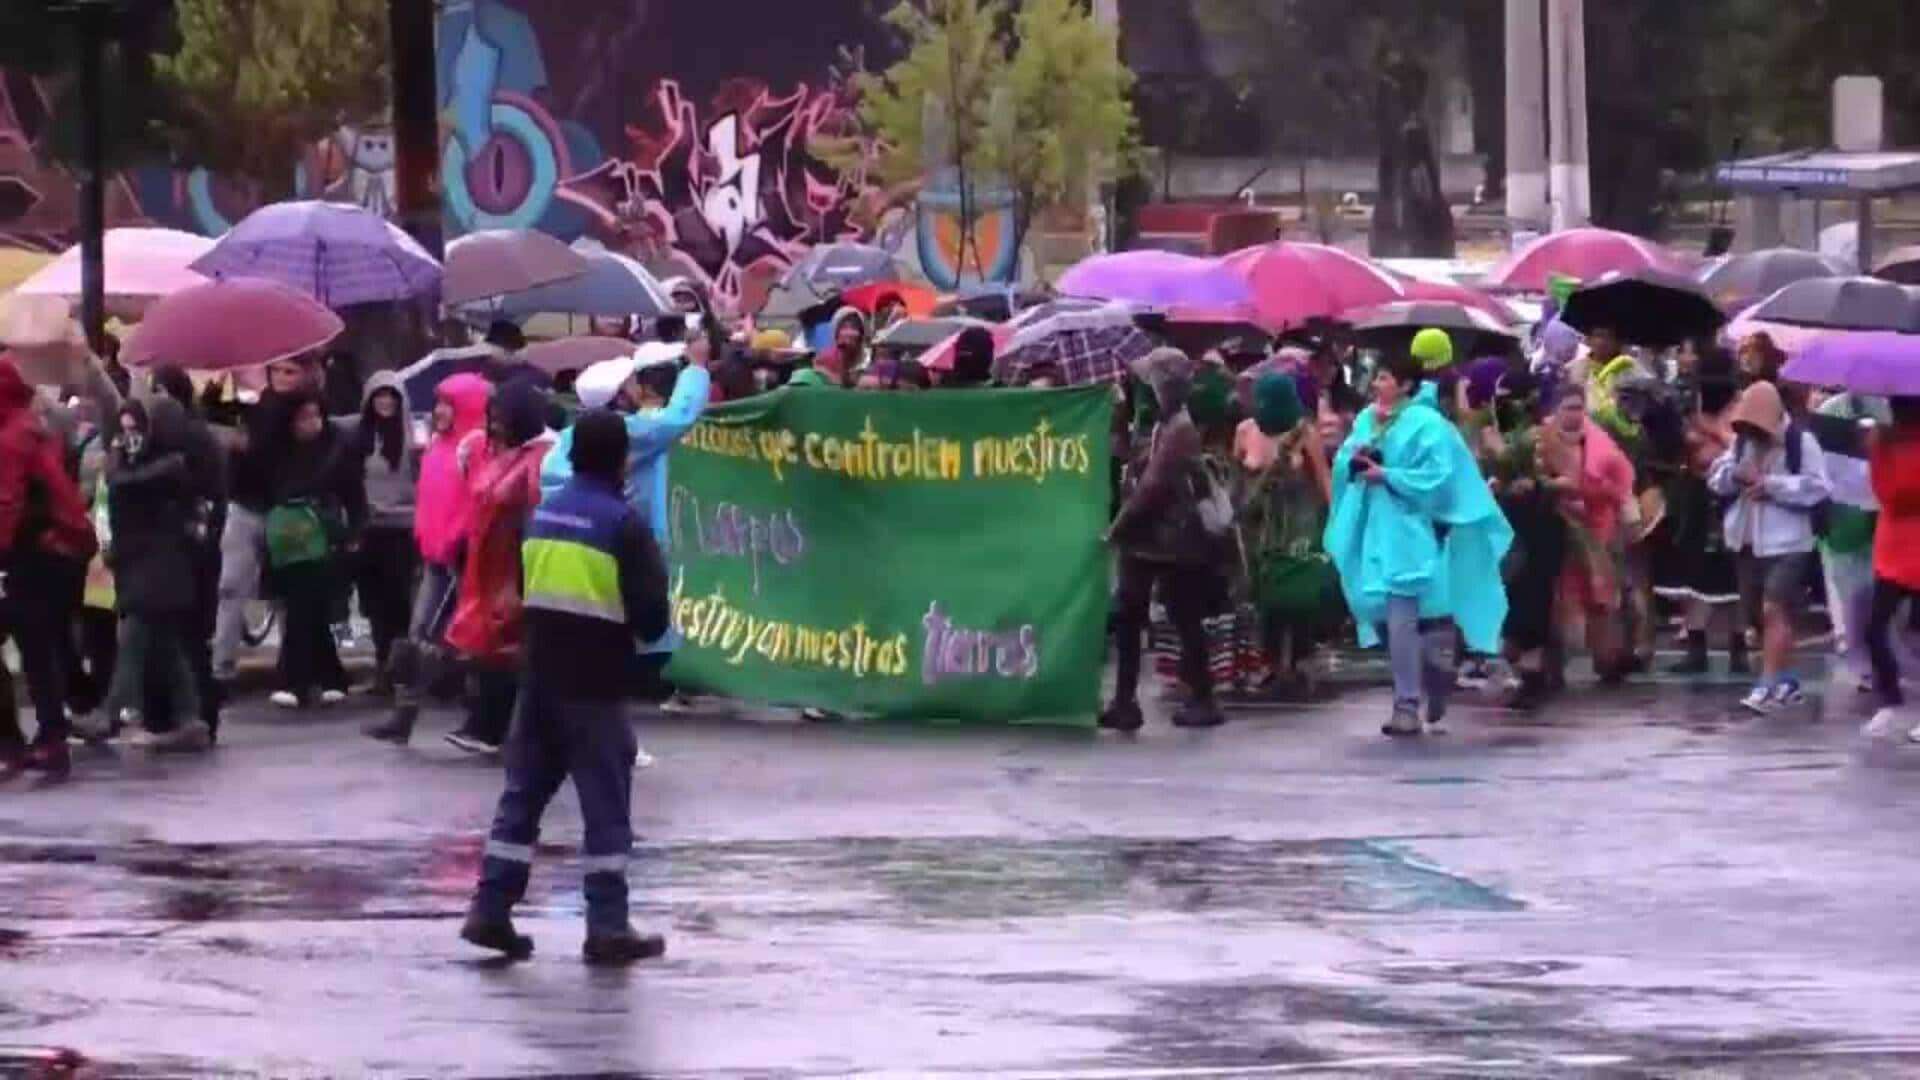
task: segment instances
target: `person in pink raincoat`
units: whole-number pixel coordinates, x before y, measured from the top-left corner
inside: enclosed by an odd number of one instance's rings
[[[1543,486],[1558,497],[1558,509],[1569,525],[1568,554],[1559,584],[1563,621],[1583,621],[1594,666],[1604,683],[1622,679],[1628,658],[1618,623],[1622,604],[1622,570],[1626,538],[1621,524],[1626,505],[1633,496],[1634,468],[1609,433],[1590,417],[1578,388],[1563,386],[1546,422],[1541,426],[1537,449]]]
[[[465,538],[471,515],[471,500],[467,472],[481,463],[473,458],[485,452],[484,426],[493,386],[479,374],[460,374],[449,377],[437,387],[430,439],[422,456],[417,488],[414,533],[421,559],[422,576],[410,620],[408,641],[394,643],[391,674],[395,687],[395,708],[390,716],[377,719],[364,730],[370,737],[403,744],[409,739],[418,714],[420,686],[426,681],[421,660],[435,650],[452,605],[452,594],[459,576]]]

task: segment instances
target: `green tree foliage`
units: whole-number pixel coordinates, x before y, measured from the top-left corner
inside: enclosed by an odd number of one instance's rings
[[[1004,115],[1012,122],[1001,131],[993,164],[1015,188],[1022,233],[1039,209],[1057,206],[1083,208],[1098,170],[1131,171],[1137,149],[1137,127],[1130,101],[1133,76],[1120,61],[1117,37],[1112,28],[1096,22],[1078,0],[1026,0],[1014,22],[1017,45],[1006,72],[1011,105]]]
[[[1102,172],[1130,169],[1136,148],[1134,120],[1129,99],[1132,77],[1119,60],[1114,33],[1094,20],[1080,0],[1026,0],[1015,14],[1003,0],[902,0],[885,17],[904,39],[903,58],[884,71],[856,74],[861,129],[869,141],[872,171],[882,182],[895,183],[936,175],[952,175],[958,186],[962,238],[971,237],[981,183],[1006,183],[1015,195],[1016,229],[1022,233],[1047,208],[1079,205]],[[959,263],[979,269],[979,255],[965,238]]]
[[[175,0],[179,49],[155,59],[156,70],[177,106],[172,127],[180,158],[254,181],[268,197],[280,197],[292,191],[294,166],[303,152],[342,123],[385,111],[389,94],[386,0]]]

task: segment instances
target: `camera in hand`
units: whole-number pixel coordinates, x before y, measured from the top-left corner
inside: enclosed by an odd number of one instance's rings
[[[1356,450],[1350,460],[1350,478],[1357,478],[1363,475],[1370,467],[1383,467],[1383,461],[1377,448],[1369,447],[1363,447]]]

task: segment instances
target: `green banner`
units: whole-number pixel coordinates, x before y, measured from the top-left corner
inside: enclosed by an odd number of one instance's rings
[[[670,468],[670,552],[674,625],[685,638],[669,671],[676,682],[738,699],[897,718],[1091,723],[1097,708],[1108,602],[1108,561],[1100,537],[1107,520],[1111,392],[1097,387],[1048,391],[876,392],[797,387],[711,409],[673,452]]]

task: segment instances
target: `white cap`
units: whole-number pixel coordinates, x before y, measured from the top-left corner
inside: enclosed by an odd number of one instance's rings
[[[687,351],[685,343],[672,343],[657,341],[650,341],[640,345],[630,359],[631,366],[630,371],[637,371],[668,364],[678,364]]]
[[[575,393],[583,408],[594,409],[607,407],[636,369],[636,357],[628,356],[614,358],[594,363],[586,368],[577,376],[574,386]]]

